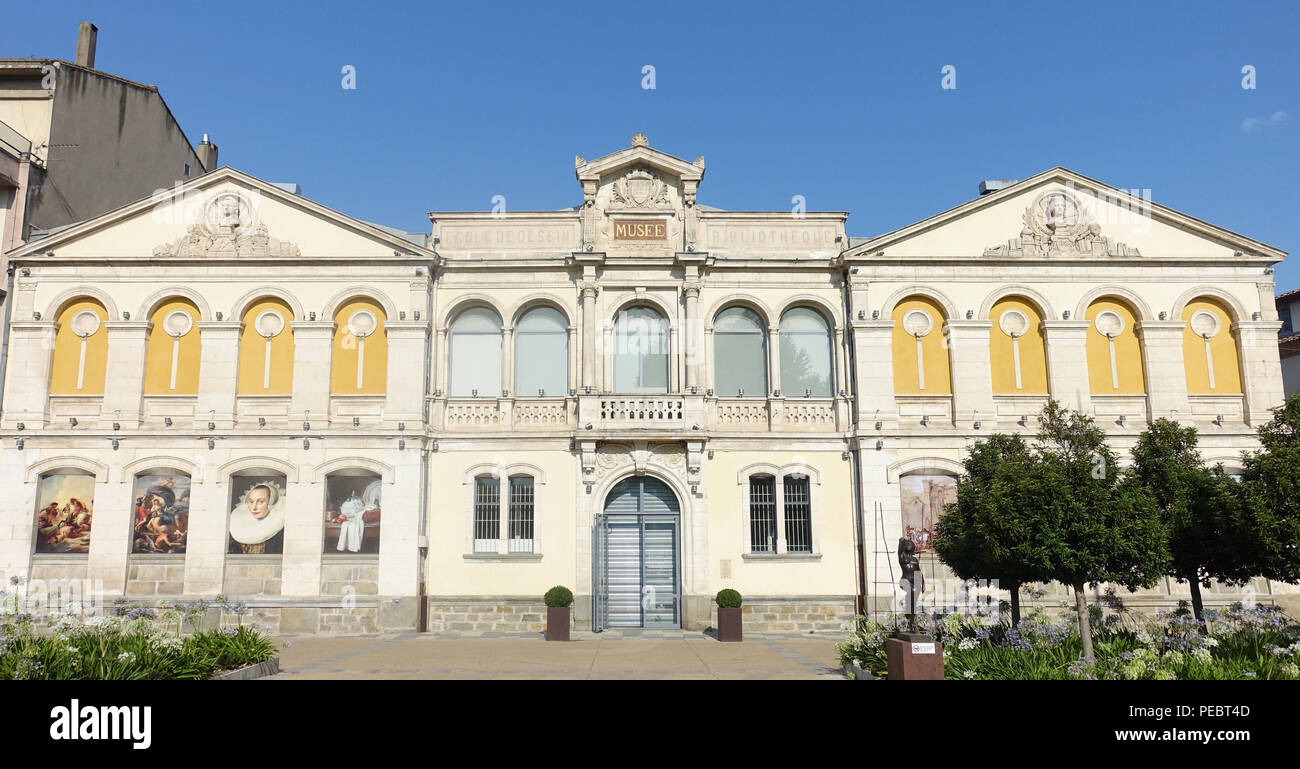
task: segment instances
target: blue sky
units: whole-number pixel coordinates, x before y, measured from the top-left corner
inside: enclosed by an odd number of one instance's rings
[[[1292,252],[1300,252],[1300,46],[1300,4],[1156,2],[897,4],[745,3],[242,3],[40,2],[7,8],[0,55],[74,58],[77,22],[90,19],[99,27],[97,68],[158,86],[193,142],[207,131],[220,148],[222,162],[270,181],[296,182],[314,199],[356,217],[425,232],[429,210],[489,210],[494,195],[505,195],[509,210],[562,208],[581,201],[572,166],[574,153],[593,158],[627,146],[634,131],[645,131],[654,147],[688,159],[708,157],[701,202],[734,210],[789,210],[793,194],[805,196],[809,210],[850,211],[849,233],[874,236],[974,198],[981,178],[1022,178],[1059,164],[1121,188],[1150,189],[1153,200]],[[1300,257],[1278,267],[1278,290],[1300,287]],[[956,68],[956,89],[941,88],[945,64]],[[342,88],[344,65],[356,67],[356,89]],[[644,65],[655,66],[655,89],[642,89]],[[1241,87],[1246,65],[1256,68],[1256,88]]]

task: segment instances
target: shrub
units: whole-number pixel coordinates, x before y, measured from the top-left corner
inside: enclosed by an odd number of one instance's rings
[[[562,608],[571,606],[573,602],[573,594],[568,588],[561,586],[555,586],[546,592],[544,596],[544,601],[547,607],[554,608]]]
[[[732,589],[723,589],[717,593],[715,600],[718,606],[722,608],[740,608],[742,605],[742,597],[740,593]]]

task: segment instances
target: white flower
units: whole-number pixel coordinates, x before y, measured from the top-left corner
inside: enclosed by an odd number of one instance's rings
[[[1282,668],[1283,673],[1292,678],[1300,678],[1300,666],[1295,663],[1286,663]]]
[[[1204,665],[1210,664],[1212,660],[1210,649],[1202,647],[1192,651],[1192,657],[1198,662]]]
[[[975,671],[967,669],[963,674],[965,678],[969,679],[973,679],[977,675]]]
[[[978,646],[978,642],[972,638],[965,638],[960,641],[958,645],[959,649],[964,651],[973,649]]]
[[[135,656],[132,652],[124,652],[117,656],[118,661],[130,662],[135,660]]]
[[[1219,644],[1218,640],[1212,637],[1208,637],[1205,642],[1207,647],[1213,648],[1218,646]]]
[[[67,651],[72,654],[78,654],[80,650],[76,647],[69,646],[68,648],[67,646]]]

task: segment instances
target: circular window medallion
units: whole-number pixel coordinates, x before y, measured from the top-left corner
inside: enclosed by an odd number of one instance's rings
[[[177,338],[183,336],[189,332],[193,325],[193,320],[189,313],[182,310],[175,310],[168,314],[163,321],[163,327],[166,333]]]
[[[348,321],[347,325],[349,330],[354,336],[363,337],[370,335],[375,331],[378,325],[378,321],[375,315],[368,310],[358,310],[352,314]]]
[[[1105,336],[1112,338],[1117,336],[1123,332],[1125,325],[1123,317],[1116,312],[1111,310],[1106,310],[1098,314],[1094,322],[1097,331]]]
[[[930,315],[923,310],[918,309],[914,309],[907,312],[903,318],[903,328],[910,335],[917,337],[921,337],[927,335],[933,328],[933,321]]]
[[[85,338],[94,334],[100,327],[101,321],[98,315],[92,311],[88,310],[82,310],[74,315],[71,321],[71,328],[78,337]]]
[[[1201,310],[1194,313],[1191,318],[1189,324],[1194,333],[1204,338],[1208,339],[1213,337],[1219,332],[1221,324],[1216,314],[1205,310]]]
[[[1004,312],[999,319],[999,326],[1003,332],[1012,337],[1018,337],[1023,335],[1029,330],[1029,321],[1026,315],[1020,311],[1015,309],[1011,309]]]
[[[285,323],[283,316],[279,313],[273,310],[266,310],[259,314],[254,321],[254,327],[259,334],[269,339],[276,336],[283,330]]]

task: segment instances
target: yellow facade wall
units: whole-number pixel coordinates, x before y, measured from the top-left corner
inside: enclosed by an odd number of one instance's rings
[[[1136,331],[1136,314],[1127,304],[1115,299],[1103,298],[1092,303],[1087,310],[1086,318],[1091,323],[1087,333],[1086,348],[1091,392],[1095,394],[1145,394],[1145,385],[1141,346]],[[1096,329],[1096,317],[1107,310],[1115,311],[1123,321],[1123,329],[1114,339],[1118,388],[1112,380],[1110,349],[1107,337]]]
[[[515,450],[504,456],[501,451],[438,452],[432,455],[429,482],[430,494],[428,522],[429,562],[433,565],[427,576],[427,594],[438,596],[494,595],[501,596],[533,596],[539,601],[547,589],[562,584],[577,593],[575,558],[575,527],[577,459],[566,451],[548,447],[533,451]],[[543,557],[539,560],[466,558],[472,546],[468,539],[471,530],[473,481],[466,483],[466,475],[471,469],[503,464],[511,475],[534,474],[534,499],[535,551]],[[521,467],[522,463],[534,466],[540,475]]]
[[[106,323],[108,318],[106,309],[97,301],[92,299],[78,299],[67,304],[57,316],[58,328],[55,342],[50,389],[51,394],[100,395],[104,394],[108,345]],[[77,386],[78,370],[81,363],[81,350],[82,340],[72,328],[72,319],[82,311],[93,311],[101,320],[95,332],[85,338],[85,356],[81,387]]]
[[[336,329],[333,346],[331,389],[332,394],[384,394],[386,390],[387,356],[386,317],[382,307],[378,302],[364,297],[359,297],[348,300],[340,307],[335,316]],[[377,327],[364,339],[364,350],[362,386],[357,387],[357,362],[361,347],[360,341],[349,329],[349,321],[355,312],[369,310],[377,319]],[[421,374],[413,371],[412,376]]]
[[[292,393],[294,361],[294,340],[291,325],[294,315],[288,304],[279,298],[268,297],[252,302],[243,314],[238,374],[238,393],[242,395],[267,394],[287,394]],[[270,339],[271,351],[270,378],[265,377],[267,340],[256,327],[256,320],[263,313],[268,311],[278,313],[283,321],[282,331]]]
[[[1007,297],[998,301],[991,310],[990,352],[993,393],[998,394],[1047,394],[1048,384],[1045,349],[1041,313],[1034,304],[1021,297]],[[1009,310],[1017,310],[1025,315],[1028,322],[1026,331],[1013,343],[1013,338],[1002,329],[1000,321],[1004,313]],[[1015,345],[1019,348],[1021,386],[1017,389],[1015,374]]]
[[[1236,341],[1231,329],[1233,321],[1231,313],[1219,302],[1206,298],[1199,298],[1187,304],[1182,313],[1182,319],[1189,323],[1184,330],[1183,352],[1189,394],[1242,394],[1242,389],[1239,356]],[[1192,330],[1191,318],[1199,311],[1211,312],[1219,321],[1217,332],[1210,338],[1210,357],[1213,361],[1214,387],[1210,386],[1209,368],[1207,362],[1205,339]]]
[[[892,344],[895,393],[900,394],[952,394],[950,367],[947,345],[943,330],[946,320],[943,310],[934,300],[921,296],[912,296],[898,303],[891,316],[895,323]],[[922,339],[921,354],[924,365],[924,388],[922,388],[918,372],[916,338],[904,329],[904,318],[911,310],[922,310],[930,316],[932,327]]]
[[[201,351],[200,331],[198,325],[200,314],[194,303],[187,299],[176,297],[164,301],[157,305],[150,317],[151,326],[148,342],[144,394],[175,394],[190,395],[197,394],[198,388]],[[164,320],[174,311],[184,312],[191,317],[191,326],[176,345],[164,326]],[[174,352],[176,360],[176,372],[175,387],[171,387],[171,372]]]
[[[796,595],[843,596],[856,594],[851,463],[843,459],[840,451],[718,451],[713,460],[707,460],[707,498],[694,500],[696,514],[707,514],[709,593],[730,587],[745,595]],[[821,483],[811,482],[814,543],[819,559],[795,558],[777,561],[744,558],[749,514],[744,504],[747,481],[737,479],[739,472],[756,464],[771,465],[778,469],[799,464],[817,472]]]

